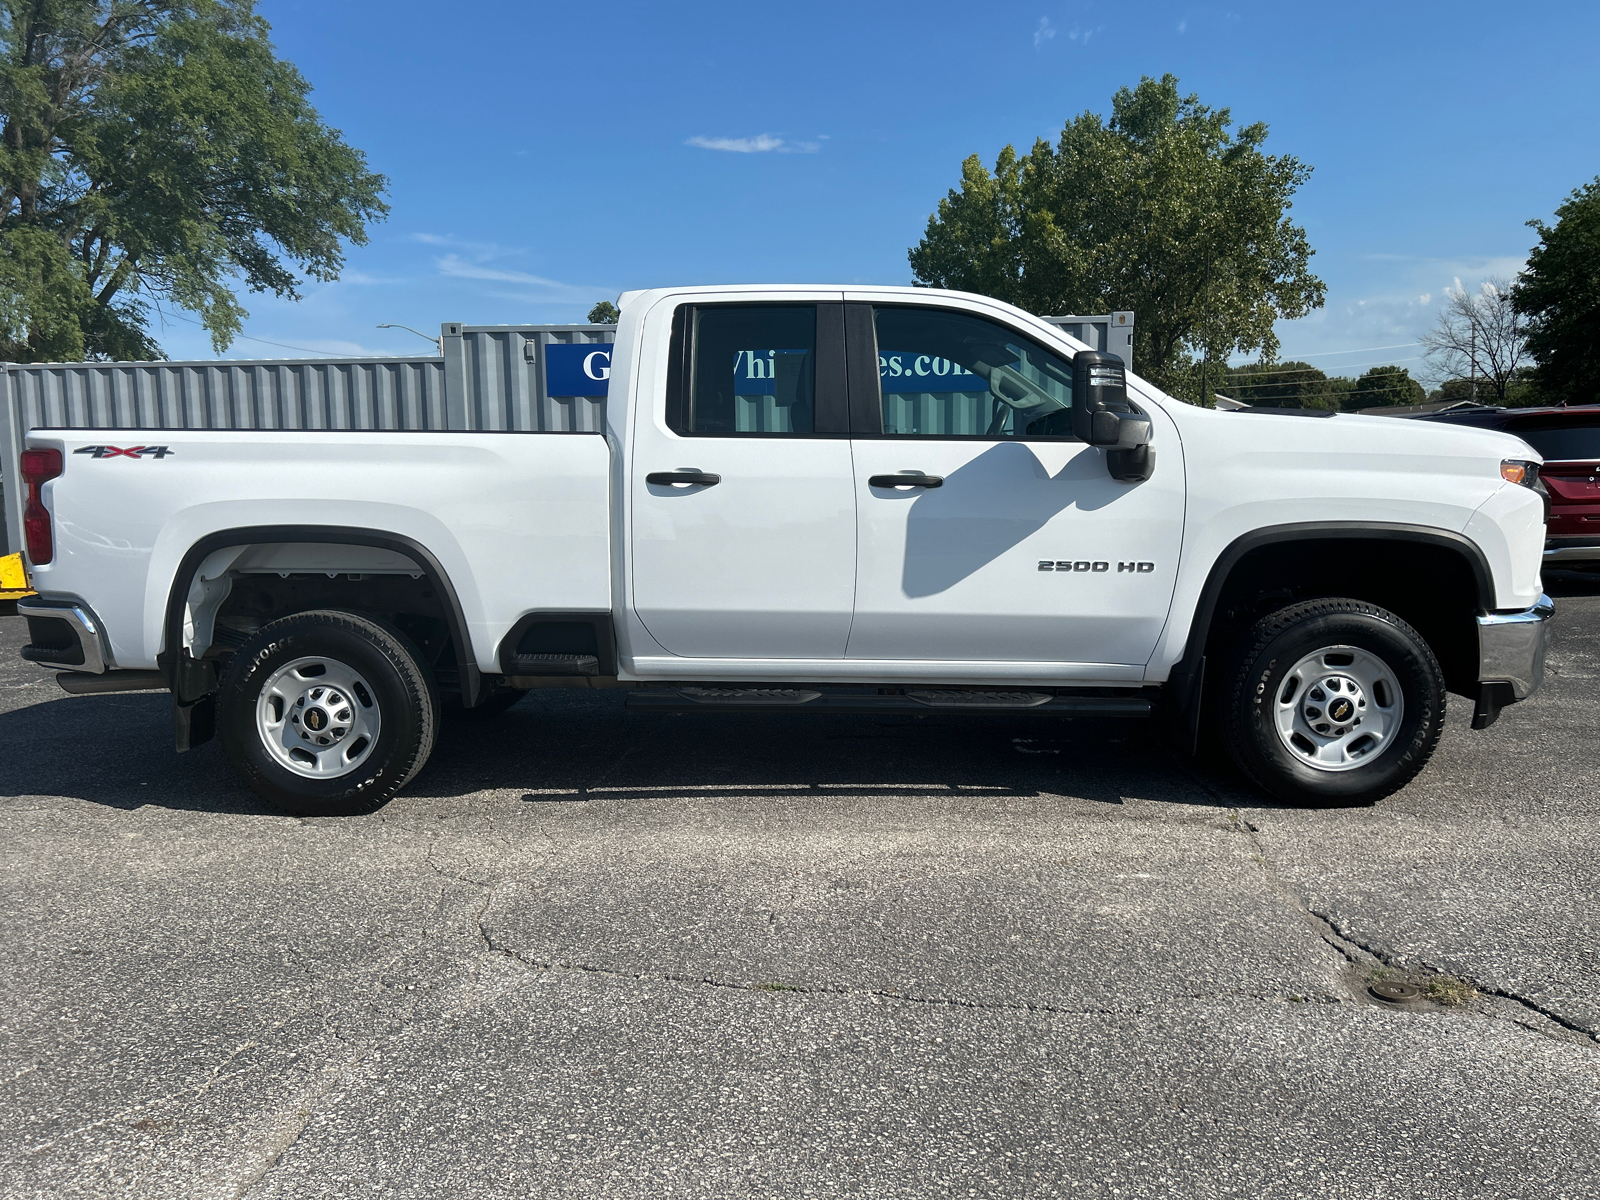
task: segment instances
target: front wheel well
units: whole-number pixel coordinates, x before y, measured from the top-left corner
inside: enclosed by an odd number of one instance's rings
[[[1204,637],[1204,653],[1211,663],[1226,655],[1260,617],[1296,602],[1323,597],[1341,597],[1366,601],[1394,613],[1418,631],[1440,662],[1449,690],[1468,697],[1476,694],[1479,671],[1476,617],[1482,606],[1480,574],[1464,551],[1451,545],[1422,540],[1354,536],[1276,541],[1248,550],[1233,564],[1219,590]]]

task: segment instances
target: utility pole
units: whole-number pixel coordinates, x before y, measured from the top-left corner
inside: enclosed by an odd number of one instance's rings
[[[1475,404],[1477,400],[1476,367],[1476,322],[1474,321],[1470,327],[1469,340],[1469,401]]]

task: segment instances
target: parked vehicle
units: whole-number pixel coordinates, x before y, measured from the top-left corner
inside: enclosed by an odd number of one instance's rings
[[[1420,419],[1504,431],[1523,439],[1544,458],[1537,475],[1549,501],[1544,560],[1547,565],[1600,565],[1600,405],[1563,408],[1459,408]]]
[[[1540,685],[1550,603],[1539,586],[1544,504],[1529,486],[1537,460],[1520,440],[1497,432],[1304,410],[1215,412],[1180,404],[1045,321],[985,297],[920,289],[733,288],[660,289],[623,295],[601,433],[549,433],[34,429],[21,459],[34,596],[18,604],[31,626],[25,657],[57,669],[68,692],[170,689],[180,751],[219,733],[228,757],[263,798],[297,813],[368,812],[390,799],[426,763],[445,707],[492,709],[532,687],[619,687],[644,711],[1167,713],[1188,743],[1217,741],[1259,785],[1287,799],[1365,801],[1393,791],[1420,771],[1439,741],[1448,690],[1472,699],[1477,729]]]

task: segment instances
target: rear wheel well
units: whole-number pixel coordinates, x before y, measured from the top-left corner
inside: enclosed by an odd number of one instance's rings
[[[210,694],[232,652],[265,623],[302,612],[332,608],[377,620],[402,632],[416,644],[442,691],[471,706],[481,685],[459,603],[439,563],[425,548],[405,537],[377,532],[288,526],[245,529],[211,535],[190,549],[175,577],[168,608],[160,665],[181,705]]]
[[[1476,616],[1481,610],[1478,573],[1463,552],[1447,545],[1417,540],[1352,536],[1274,542],[1250,549],[1231,567],[1218,595],[1205,637],[1204,654],[1216,664],[1258,619],[1270,612],[1304,600],[1323,597],[1345,597],[1371,602],[1403,618],[1426,640],[1442,666],[1448,689],[1470,697],[1477,692],[1478,658]]]

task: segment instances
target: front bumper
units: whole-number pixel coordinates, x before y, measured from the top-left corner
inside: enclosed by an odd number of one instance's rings
[[[94,674],[104,674],[113,664],[104,639],[101,624],[85,603],[75,599],[46,599],[36,596],[29,596],[17,601],[17,614],[28,619],[30,642],[20,650],[22,658],[44,666]]]
[[[1508,685],[1513,700],[1524,700],[1542,684],[1550,618],[1555,612],[1554,602],[1546,595],[1541,595],[1537,603],[1526,610],[1490,613],[1477,617],[1480,684]]]

